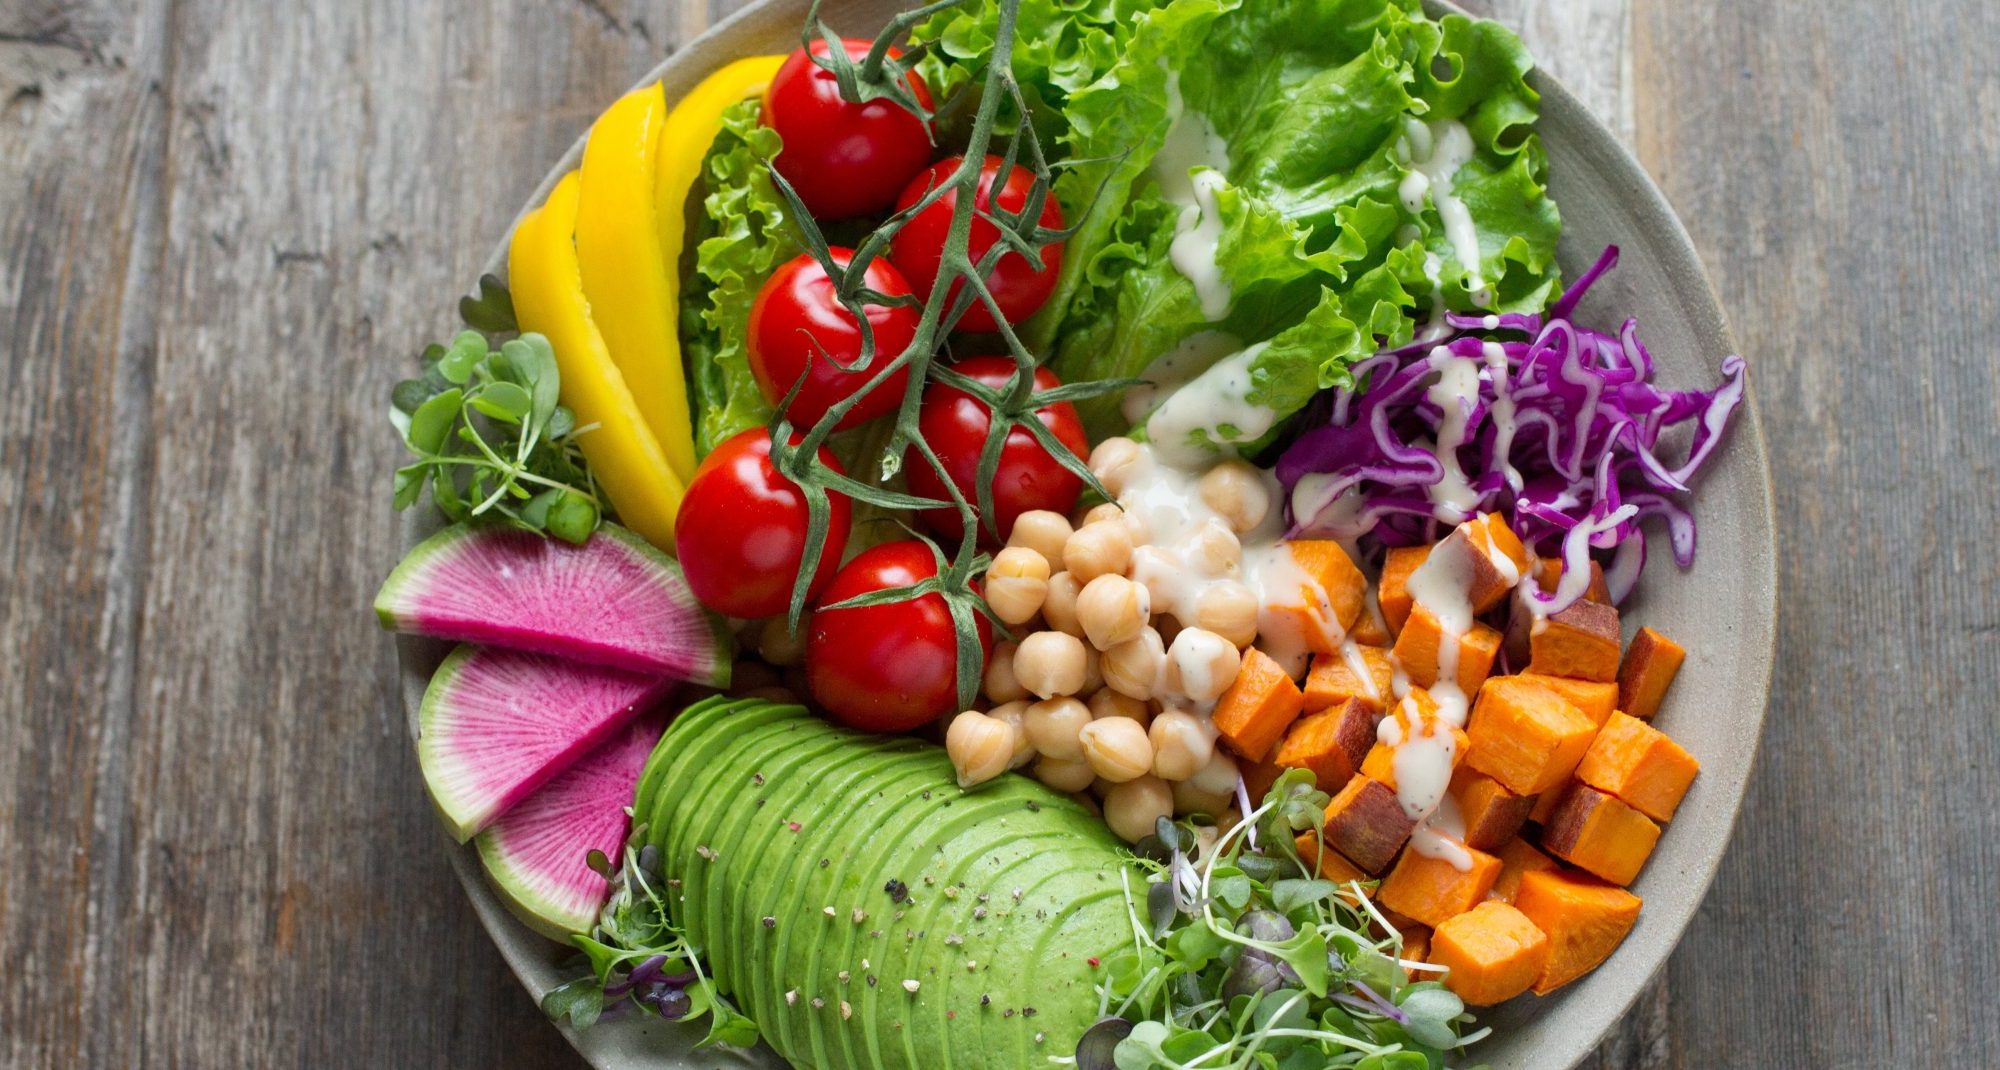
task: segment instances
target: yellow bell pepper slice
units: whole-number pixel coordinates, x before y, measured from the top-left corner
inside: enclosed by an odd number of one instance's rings
[[[704,161],[721,127],[723,113],[741,100],[762,93],[786,57],[781,55],[746,57],[720,68],[683,96],[670,112],[661,131],[654,201],[661,209],[657,215],[659,243],[667,264],[678,264],[685,245],[685,202],[701,176]],[[678,274],[672,278],[677,292]]]
[[[623,523],[662,550],[673,553],[675,520],[685,487],[650,428],[591,315],[573,239],[578,216],[580,180],[573,170],[560,181],[542,207],[522,220],[512,236],[509,255],[509,281],[521,329],[545,334],[555,351],[561,377],[561,398],[575,413],[579,426],[596,426],[578,437],[580,448]]]
[[[668,260],[659,239],[654,196],[655,166],[666,107],[661,87],[656,82],[624,96],[604,112],[593,125],[583,154],[575,242],[584,292],[598,327],[642,414],[677,475],[685,482],[691,478],[696,464],[686,377],[681,366],[677,333],[677,263]]]

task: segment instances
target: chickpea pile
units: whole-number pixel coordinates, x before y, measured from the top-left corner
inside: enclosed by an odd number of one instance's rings
[[[959,712],[949,723],[945,745],[964,788],[1022,768],[1052,788],[1068,792],[1095,791],[1109,827],[1130,842],[1153,832],[1157,818],[1200,811],[1220,817],[1230,813],[1239,769],[1219,747],[1207,712],[1236,679],[1242,650],[1256,638],[1259,598],[1241,579],[1241,535],[1260,526],[1271,507],[1269,493],[1253,468],[1228,460],[1201,476],[1197,491],[1213,516],[1172,547],[1149,546],[1143,518],[1109,502],[1070,518],[1046,510],[1022,514],[986,575],[984,593],[992,612],[1021,638],[995,646],[982,686],[990,709]],[[1091,469],[1114,496],[1119,495],[1142,461],[1142,447],[1126,438],[1103,441],[1090,456]],[[1178,607],[1190,620],[1172,614],[1160,578],[1187,571],[1200,581]]]

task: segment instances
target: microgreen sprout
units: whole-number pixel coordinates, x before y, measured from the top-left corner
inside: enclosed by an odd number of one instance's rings
[[[1124,896],[1133,936],[1130,948],[1106,960],[1099,989],[1102,1018],[1124,1024],[1091,1029],[1074,1057],[1056,1060],[1086,1070],[1245,1070],[1252,1067],[1328,1067],[1361,1070],[1440,1070],[1451,1055],[1486,1034],[1466,1031],[1472,1020],[1460,999],[1434,980],[1412,981],[1405,974],[1401,936],[1368,899],[1373,883],[1325,881],[1301,856],[1295,841],[1310,833],[1316,846],[1327,796],[1314,788],[1309,774],[1294,769],[1280,778],[1262,802],[1230,830],[1167,818],[1133,850],[1147,882],[1143,895],[1126,875]]]
[[[588,539],[603,517],[602,498],[577,445],[577,438],[591,429],[577,426],[573,412],[559,403],[560,376],[554,352],[545,337],[532,333],[513,336],[516,329],[510,296],[494,277],[482,277],[479,296],[462,301],[460,314],[469,327],[446,344],[432,344],[422,353],[423,375],[395,385],[389,417],[416,461],[396,470],[393,502],[400,511],[418,502],[427,490],[440,511],[454,523],[490,517],[578,544]]]

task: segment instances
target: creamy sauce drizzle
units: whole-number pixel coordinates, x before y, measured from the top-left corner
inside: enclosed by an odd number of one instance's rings
[[[1229,164],[1228,145],[1205,115],[1187,110],[1179,90],[1177,72],[1168,72],[1168,111],[1173,123],[1150,168],[1165,200],[1182,208],[1168,254],[1173,266],[1193,284],[1202,313],[1211,323],[1227,316],[1233,296],[1217,262],[1217,247],[1224,227],[1215,195],[1225,184]]]
[[[1121,403],[1121,412],[1129,424],[1138,425],[1166,398],[1221,359],[1242,349],[1244,344],[1235,336],[1222,331],[1204,330],[1185,338],[1174,348],[1151,362],[1143,372],[1146,382],[1127,391]]]
[[[1275,411],[1248,400],[1253,387],[1251,365],[1270,343],[1260,342],[1220,360],[1165,399],[1146,421],[1146,436],[1167,462],[1191,468],[1236,444],[1254,442],[1266,434],[1280,418]]]
[[[1491,305],[1492,294],[1483,275],[1478,234],[1468,207],[1454,192],[1455,173],[1474,156],[1474,144],[1467,128],[1458,120],[1445,120],[1433,125],[1406,118],[1404,134],[1397,144],[1397,157],[1412,167],[1399,184],[1398,193],[1404,209],[1413,215],[1421,215],[1427,197],[1436,210],[1455,256],[1467,273],[1467,286],[1475,305]]]

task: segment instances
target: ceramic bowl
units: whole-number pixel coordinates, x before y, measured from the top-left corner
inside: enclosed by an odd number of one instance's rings
[[[1646,904],[1635,930],[1605,965],[1550,998],[1523,997],[1479,1016],[1495,1033],[1474,1048],[1474,1059],[1500,1070],[1567,1070],[1589,1054],[1668,958],[1707,890],[1726,847],[1754,760],[1770,684],[1775,629],[1775,532],[1766,453],[1753,404],[1748,404],[1698,490],[1701,546],[1693,570],[1679,574],[1662,540],[1655,534],[1645,580],[1623,610],[1628,632],[1642,622],[1684,643],[1690,653],[1657,723],[1701,760],[1702,771],[1633,890]],[[1609,242],[1623,249],[1618,269],[1593,289],[1580,314],[1585,321],[1611,328],[1626,315],[1638,317],[1665,384],[1689,388],[1717,382],[1721,358],[1736,351],[1694,247],[1661,192],[1613,135],[1551,78],[1541,75],[1541,133],[1550,157],[1551,187],[1565,217],[1559,260],[1572,278]],[[726,1065],[783,1070],[784,1062],[765,1049],[746,1053],[691,1052],[700,1031],[647,1019],[630,1019],[565,1034],[591,1064],[604,1070],[704,1070]],[[662,81],[672,101],[721,64],[746,55],[784,52],[796,47],[808,0],[761,0],[724,21],[663,62],[640,82]],[[485,884],[474,851],[448,843],[451,862],[487,931],[533,998],[562,982],[567,949],[539,937],[512,917]],[[443,644],[401,639],[402,695],[412,725],[427,679],[447,649]],[[902,6],[892,0],[828,0],[824,16],[851,35],[869,35]],[[535,206],[582,155],[579,138],[528,203]],[[404,534],[411,546],[436,522],[413,514]],[[488,269],[502,274],[506,244],[503,238]]]

